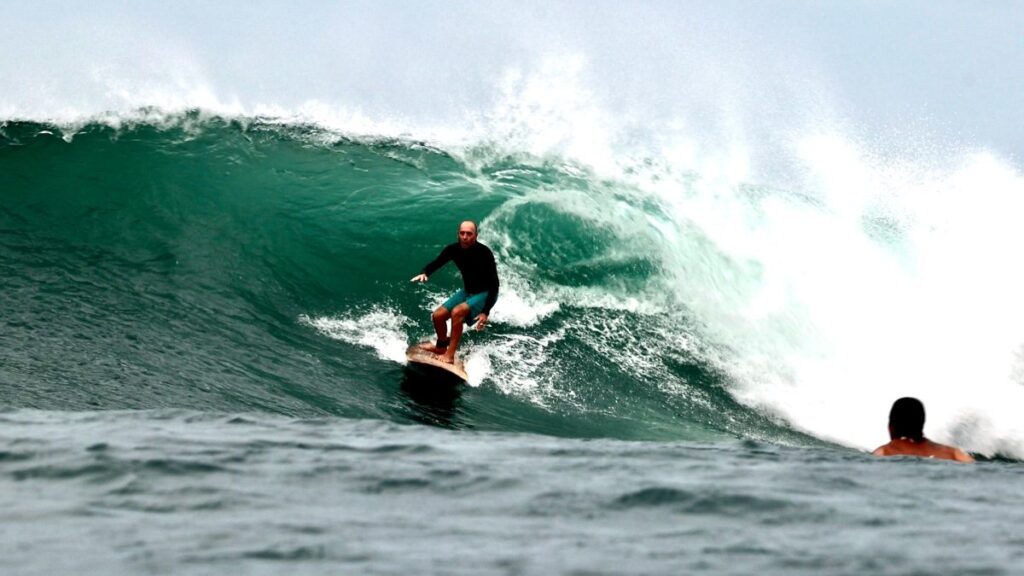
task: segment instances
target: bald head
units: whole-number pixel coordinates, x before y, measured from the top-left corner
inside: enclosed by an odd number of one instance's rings
[[[468,220],[461,223],[459,227],[458,235],[460,246],[463,248],[468,248],[477,242],[477,226],[475,222],[470,220]]]

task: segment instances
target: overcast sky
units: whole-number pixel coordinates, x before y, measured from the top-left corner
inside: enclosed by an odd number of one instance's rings
[[[711,115],[774,130],[770,117],[796,123],[818,114],[866,133],[885,133],[902,138],[949,139],[991,149],[1020,165],[1024,152],[1024,11],[1020,2],[969,1],[605,2],[361,2],[181,1],[170,3],[111,1],[37,1],[0,2],[0,15],[7,31],[0,38],[0,116],[36,116],[89,113],[143,104],[207,103],[293,107],[312,100],[360,109],[368,115],[400,116],[443,123],[492,104],[510,71],[530,72],[553,60],[577,58],[580,84],[613,115],[627,115],[654,124],[680,116],[695,124]]]

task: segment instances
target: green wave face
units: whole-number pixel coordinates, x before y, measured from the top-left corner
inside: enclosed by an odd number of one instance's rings
[[[290,415],[329,415],[575,436],[702,439],[728,435],[797,439],[802,437],[735,402],[710,345],[675,298],[657,248],[659,207],[641,202],[631,189],[552,161],[511,157],[482,147],[453,153],[410,141],[352,140],[306,126],[283,126],[257,120],[227,120],[188,114],[169,122],[113,127],[93,123],[71,134],[43,124],[7,122],[0,132],[0,268],[4,280],[3,329],[0,339],[5,406],[63,410],[182,408],[229,412],[260,411]],[[404,347],[430,334],[429,311],[461,282],[452,266],[420,286],[408,280],[448,242],[462,219],[480,220],[480,239],[496,252],[503,286],[490,329],[469,335],[462,351],[472,374],[470,386],[441,385],[402,366]]]

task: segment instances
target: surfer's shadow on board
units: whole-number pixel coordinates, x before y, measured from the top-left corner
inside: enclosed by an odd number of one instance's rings
[[[470,426],[459,420],[462,389],[462,381],[457,377],[446,373],[434,371],[426,371],[410,366],[403,366],[400,386],[404,407],[408,409],[404,415],[419,423],[453,429],[464,429]]]

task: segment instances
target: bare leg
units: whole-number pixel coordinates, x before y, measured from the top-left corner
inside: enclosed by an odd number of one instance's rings
[[[447,322],[451,315],[447,309],[440,305],[432,314],[432,320],[437,337],[437,342],[443,343],[448,340],[447,329]],[[431,343],[425,343],[421,345],[422,349],[438,354],[444,354],[446,350]]]
[[[440,358],[443,362],[450,363],[454,363],[455,353],[459,345],[463,331],[465,318],[469,314],[470,310],[468,304],[462,303],[455,307],[452,311],[451,316],[452,326],[450,343],[446,351]]]
[[[448,335],[447,322],[451,315],[449,311],[441,305],[432,315],[432,319],[438,341],[448,341]]]

